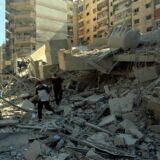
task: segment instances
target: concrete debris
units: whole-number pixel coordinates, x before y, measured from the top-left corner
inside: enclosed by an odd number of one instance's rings
[[[136,97],[137,96],[131,93],[130,93],[124,97],[118,98],[109,99],[109,102],[110,110],[112,114],[123,113],[132,111],[133,105],[134,105],[134,101]]]
[[[109,124],[115,121],[116,119],[115,115],[110,115],[102,119],[102,121],[97,125],[101,127]]]
[[[120,77],[112,70],[112,63],[119,62],[122,57],[115,58],[118,50],[109,49],[88,51],[82,51],[75,49],[72,54],[78,59],[77,52],[85,52],[86,56],[79,60],[80,65],[82,60],[85,65],[74,68],[81,70],[85,69],[85,71],[73,72],[58,72],[64,79],[64,84],[66,87],[63,93],[63,99],[58,107],[53,97],[51,99],[50,104],[54,111],[51,115],[47,110],[43,110],[43,118],[40,123],[37,119],[37,102],[33,94],[35,89],[35,82],[22,77],[17,77],[6,81],[3,85],[3,97],[0,98],[0,155],[0,159],[11,160],[9,159],[22,160],[20,159],[33,160],[43,159],[50,160],[68,160],[82,159],[86,160],[125,159],[159,159],[160,133],[160,105],[159,101],[160,91],[160,81],[158,72],[155,72],[155,67],[146,70],[144,78],[142,74],[146,68],[132,68],[132,79]],[[67,58],[68,62],[64,61],[61,67],[72,69],[72,64],[76,65],[76,62],[68,63],[73,60]],[[114,76],[107,75],[101,75],[94,71],[95,69],[107,72],[111,71],[114,72]],[[117,59],[111,63],[106,63],[108,60],[113,58]],[[126,61],[130,58],[131,54],[126,53]],[[96,65],[89,65],[88,60],[93,63]],[[66,55],[57,55],[61,58]],[[71,52],[63,50],[66,54]],[[121,69],[121,65],[118,65],[119,69]],[[108,68],[106,69],[107,64]]]

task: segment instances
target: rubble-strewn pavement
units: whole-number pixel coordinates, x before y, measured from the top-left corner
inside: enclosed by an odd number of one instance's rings
[[[66,82],[66,89],[65,89],[62,102],[60,106],[55,105],[54,99],[53,98],[51,104],[55,111],[55,114],[44,109],[42,122],[38,122],[37,118],[36,107],[31,102],[30,95],[33,95],[35,82],[24,79],[26,78],[12,77],[3,83],[3,96],[4,100],[1,99],[0,132],[0,160],[84,160],[107,160],[114,159],[118,160],[122,159],[149,160],[160,160],[160,127],[159,122],[160,118],[159,113],[160,115],[160,79],[159,77],[154,80],[140,83],[135,79],[130,79],[118,78],[112,82],[110,81],[105,81],[97,86],[96,82],[92,84],[88,80],[88,86],[83,91],[82,81],[77,81],[72,84],[69,80],[71,75],[77,78],[83,76],[79,73],[61,73]],[[96,80],[92,79],[93,83]]]

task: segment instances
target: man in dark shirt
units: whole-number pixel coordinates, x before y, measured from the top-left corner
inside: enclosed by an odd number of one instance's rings
[[[42,112],[43,106],[48,110],[53,112],[54,114],[54,111],[51,107],[49,103],[49,92],[50,94],[49,87],[45,84],[44,84],[40,81],[38,81],[36,85],[36,96],[37,94],[39,98],[38,103],[38,118],[40,122],[42,118]]]
[[[63,79],[62,78],[57,76],[57,74],[54,74],[52,78],[52,90],[54,94],[56,103],[58,106],[60,102],[61,102],[63,89]]]

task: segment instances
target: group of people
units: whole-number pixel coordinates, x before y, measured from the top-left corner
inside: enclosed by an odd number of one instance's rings
[[[52,78],[51,79],[51,88],[50,90],[49,86],[43,83],[41,82],[43,81],[38,81],[36,84],[36,96],[38,96],[38,118],[40,122],[42,119],[42,114],[43,106],[48,110],[53,112],[54,114],[54,111],[52,107],[50,105],[50,96],[54,94],[56,105],[57,103],[57,107],[59,105],[62,99],[62,95],[64,88],[63,83],[63,79],[60,77],[56,75],[58,74],[54,74]]]

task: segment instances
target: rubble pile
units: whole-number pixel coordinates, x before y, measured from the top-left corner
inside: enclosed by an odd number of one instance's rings
[[[43,110],[43,118],[42,122],[38,122],[37,117],[37,111],[36,107],[31,101],[30,95],[33,95],[34,83],[21,78],[15,77],[9,80],[11,81],[3,86],[4,94],[3,99],[1,96],[0,137],[0,160],[11,160],[9,159],[21,160],[87,160],[132,159],[138,160],[142,159],[155,160],[160,160],[160,138],[159,111],[160,81],[159,77],[153,80],[142,83],[139,83],[137,79],[131,79],[118,78],[117,82],[109,83],[102,82],[99,86],[92,86],[79,89],[81,85],[78,77],[82,77],[82,73],[73,74],[73,73],[68,74],[64,73],[63,75],[66,79],[66,89],[63,95],[63,99],[61,105],[57,107],[53,99],[50,105],[54,108],[55,114],[49,111]],[[77,81],[68,80],[72,76],[77,78]],[[12,116],[9,116],[8,112],[12,112]]]

